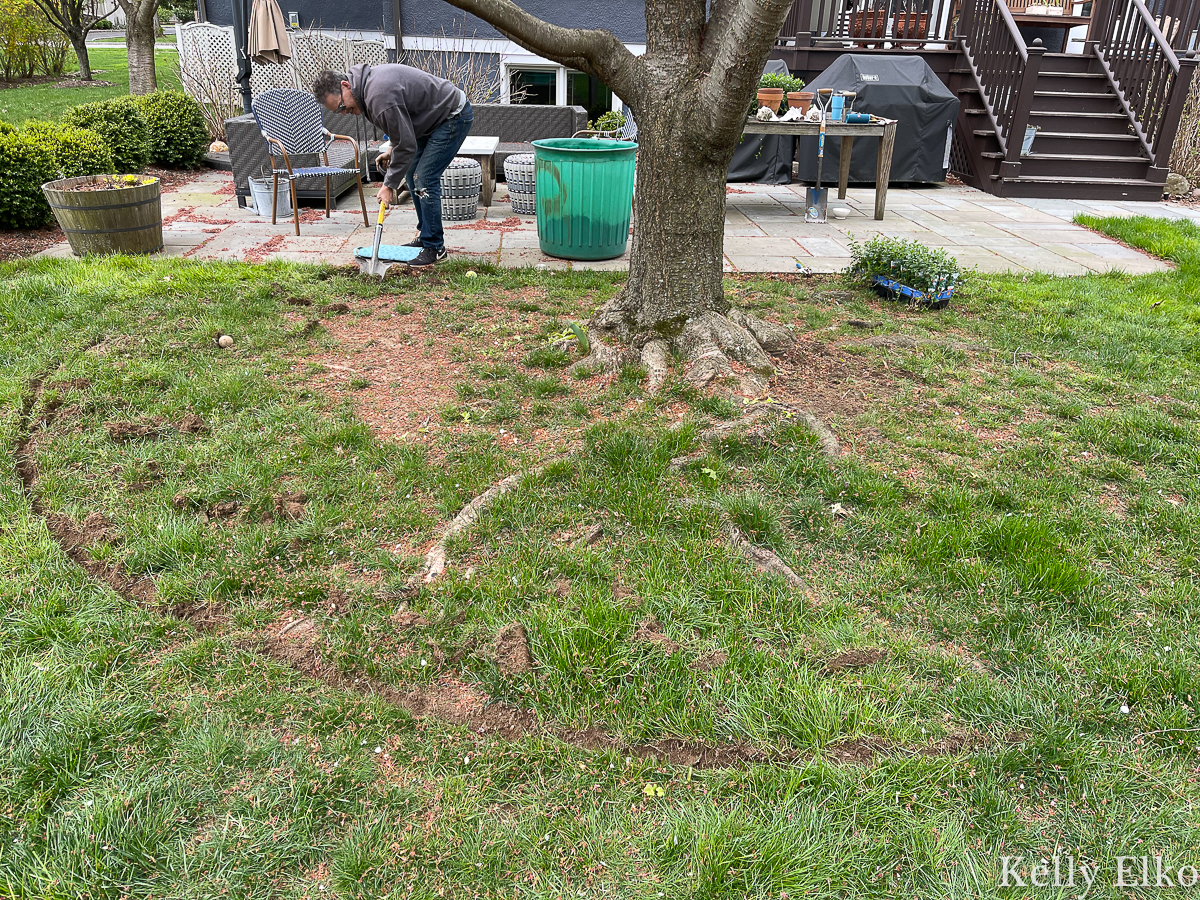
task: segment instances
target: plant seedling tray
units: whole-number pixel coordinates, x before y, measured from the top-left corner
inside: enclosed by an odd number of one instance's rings
[[[948,305],[955,289],[953,286],[936,294],[928,294],[877,274],[873,279],[873,285],[877,293],[887,299],[898,300],[902,299],[934,310],[942,309]]]

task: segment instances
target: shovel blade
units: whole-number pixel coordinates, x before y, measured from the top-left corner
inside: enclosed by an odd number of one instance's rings
[[[827,223],[828,188],[807,188],[806,193],[806,202],[805,223]]]

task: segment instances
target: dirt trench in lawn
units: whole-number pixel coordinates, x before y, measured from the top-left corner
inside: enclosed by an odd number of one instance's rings
[[[89,550],[96,544],[113,540],[112,526],[99,510],[91,512],[82,523],[46,509],[37,495],[36,441],[53,434],[58,408],[41,402],[44,386],[53,380],[53,372],[30,383],[20,418],[14,461],[29,503],[63,551],[93,578],[105,583],[126,600],[152,613],[168,615],[214,637],[227,634],[230,641],[340,690],[379,697],[415,716],[465,728],[477,735],[514,740],[538,733],[590,751],[614,751],[667,764],[702,768],[794,763],[818,755],[837,762],[864,765],[895,756],[942,756],[1022,740],[1018,734],[995,739],[973,731],[956,732],[940,740],[910,747],[879,739],[847,739],[812,752],[781,745],[765,748],[738,743],[712,744],[671,737],[633,745],[599,728],[567,729],[542,721],[530,710],[494,700],[462,680],[448,675],[428,685],[398,687],[362,676],[348,676],[326,662],[320,650],[320,628],[302,614],[287,611],[271,626],[248,634],[230,634],[231,622],[219,603],[168,606],[159,599],[153,577],[129,574],[119,563],[97,561]],[[435,451],[438,433],[465,431],[470,425],[435,422],[439,406],[456,400],[454,383],[469,371],[456,344],[421,339],[429,323],[423,311],[395,312],[395,298],[380,298],[372,304],[381,315],[349,315],[345,304],[337,304],[321,320],[335,346],[296,360],[318,388],[335,400],[349,398],[362,418],[382,440],[422,442]],[[839,437],[870,403],[884,401],[896,391],[892,372],[874,368],[835,343],[801,337],[777,359],[778,373],[771,383],[772,398],[803,404],[822,420],[839,422]],[[523,627],[503,629],[492,650],[498,664],[518,673],[533,665]],[[109,423],[109,439],[120,442],[147,429],[198,433],[204,426],[191,414],[179,422]],[[566,436],[538,428],[530,444],[563,452],[578,443],[583,426]],[[594,401],[615,376],[597,376],[571,384],[573,396]],[[534,378],[543,373],[520,364],[526,347],[517,340],[503,350],[503,363]],[[302,500],[283,494],[276,504],[276,514],[289,515]],[[421,627],[420,616],[402,612],[392,619],[399,628]],[[822,674],[830,676],[861,661],[834,659]],[[667,408],[667,415],[682,417],[688,407],[682,403]],[[351,380],[370,374],[367,389],[350,387]],[[219,520],[229,511],[211,510],[204,514]],[[511,318],[511,307],[494,307],[494,312]]]

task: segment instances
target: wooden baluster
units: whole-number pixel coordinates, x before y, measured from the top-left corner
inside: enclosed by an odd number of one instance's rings
[[[1169,171],[1170,159],[1183,108],[1190,90],[1198,61],[1195,50],[1189,50],[1186,56],[1179,60],[1180,70],[1171,87],[1169,99],[1165,105],[1165,111],[1160,120],[1162,126],[1153,144],[1154,156],[1148,179],[1153,182],[1160,181],[1164,182]]]
[[[1028,123],[1038,79],[1045,50],[1040,39],[1035,39],[1028,49],[1028,58],[1016,92],[1007,138],[1005,161],[1001,169],[1003,177],[1015,177],[1019,175],[1021,164],[1021,150],[1025,131]]]

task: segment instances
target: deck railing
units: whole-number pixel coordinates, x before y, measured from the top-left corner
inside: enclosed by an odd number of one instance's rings
[[[1019,165],[1022,140],[1027,125],[1044,51],[1039,40],[1031,47],[1027,47],[1004,0],[966,0],[958,26],[962,48],[975,79],[983,104],[1004,154],[1005,162]]]
[[[953,24],[959,0],[862,0],[847,7],[845,0],[796,0],[781,30],[778,45],[804,47],[831,43],[869,48],[898,49],[931,49],[955,43]]]
[[[1101,7],[1096,14],[1101,26],[1088,40],[1094,39],[1094,51],[1126,110],[1135,123],[1135,129],[1149,158],[1155,167],[1166,167],[1196,64],[1195,51],[1191,49],[1183,60],[1179,59],[1155,19],[1142,0],[1096,0]]]

